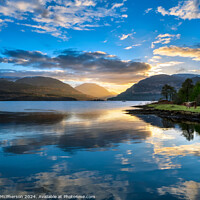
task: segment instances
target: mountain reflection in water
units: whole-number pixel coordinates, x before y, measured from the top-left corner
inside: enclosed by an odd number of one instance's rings
[[[124,200],[137,199],[190,199],[195,200],[200,198],[200,179],[199,175],[200,159],[200,124],[183,123],[171,121],[157,117],[153,115],[142,115],[132,116],[125,113],[125,107],[107,109],[94,109],[77,112],[69,111],[52,111],[57,109],[51,106],[48,112],[44,112],[40,110],[16,113],[0,112],[0,156],[1,160],[0,167],[0,194],[77,194],[81,195],[86,194],[92,194],[96,196],[96,199],[120,199]]]

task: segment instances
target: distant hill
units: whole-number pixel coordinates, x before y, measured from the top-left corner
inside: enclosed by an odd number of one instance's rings
[[[84,94],[76,90],[72,87],[71,86],[60,81],[59,80],[47,77],[27,77],[18,80],[15,82],[9,81],[4,79],[0,79],[0,100],[65,100],[91,100],[94,98],[92,97]]]
[[[93,83],[85,83],[81,85],[80,85],[74,88],[77,90],[85,94],[93,96],[97,98],[106,99],[106,98],[115,96],[115,94],[114,94],[103,87]]]
[[[168,84],[172,86],[177,90],[181,87],[182,83],[188,78],[192,78],[193,82],[195,83],[200,80],[200,76],[197,75],[187,74],[168,75],[162,74],[164,75],[157,75],[149,77],[140,81],[136,84],[129,88],[124,92],[123,92],[117,96],[109,99],[110,100],[134,100],[136,101],[145,100],[147,101],[158,100],[162,97],[160,93],[162,88],[165,84]]]

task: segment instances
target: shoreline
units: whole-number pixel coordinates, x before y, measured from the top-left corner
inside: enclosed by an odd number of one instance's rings
[[[167,110],[157,109],[148,106],[152,104],[148,104],[146,105],[132,106],[137,109],[125,110],[127,114],[134,115],[155,115],[162,118],[168,119],[173,121],[191,122],[199,122],[200,124],[200,113],[196,112],[185,111],[171,110]]]

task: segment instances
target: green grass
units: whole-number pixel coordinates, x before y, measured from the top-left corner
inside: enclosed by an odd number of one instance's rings
[[[174,111],[178,111],[193,112],[200,113],[200,106],[199,106],[195,109],[194,107],[190,108],[185,108],[187,107],[182,105],[168,104],[151,104],[147,106],[152,107],[159,110],[165,110]]]

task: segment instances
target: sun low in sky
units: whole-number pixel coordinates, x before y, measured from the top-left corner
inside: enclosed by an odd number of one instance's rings
[[[84,83],[96,83],[116,92],[120,92],[142,79],[152,75],[161,74],[190,73],[200,73],[200,0],[169,0],[165,1],[145,0],[52,0],[0,0],[0,77],[11,78],[15,78],[27,76],[47,76],[59,79],[74,86]]]

